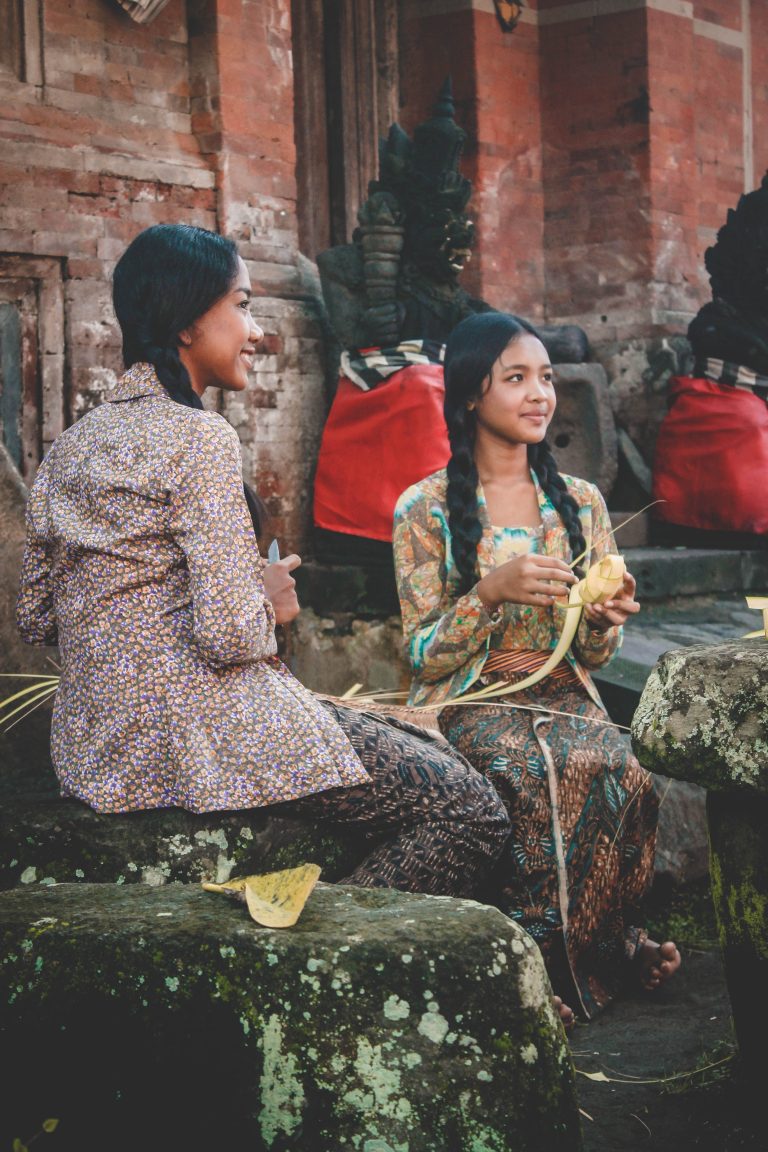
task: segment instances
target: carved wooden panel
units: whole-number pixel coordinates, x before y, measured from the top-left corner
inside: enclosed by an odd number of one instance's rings
[[[65,425],[63,322],[63,300],[60,264],[55,259],[0,256],[0,436],[26,484],[31,484],[44,453]]]
[[[302,251],[312,258],[325,248],[349,241],[357,222],[357,210],[367,195],[368,182],[377,175],[378,139],[397,117],[399,99],[397,34],[398,26],[398,0],[292,0],[299,232]]]
[[[0,0],[0,76],[7,80],[17,81],[38,86],[43,84],[43,65],[41,23],[41,0]]]

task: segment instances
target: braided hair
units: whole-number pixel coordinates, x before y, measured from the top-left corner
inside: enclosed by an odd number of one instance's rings
[[[202,409],[201,399],[193,390],[189,375],[179,356],[180,333],[191,326],[230,290],[238,271],[238,252],[232,240],[202,228],[181,224],[162,224],[147,228],[136,236],[117,263],[113,277],[113,306],[121,330],[123,358],[126,369],[137,363],[151,364],[168,395],[176,402],[195,409]],[[244,483],[244,494],[256,535],[263,529],[266,510],[260,498]]]
[[[466,317],[451,333],[446,344],[444,413],[451,452],[447,467],[447,493],[448,519],[454,563],[460,575],[459,595],[466,593],[478,579],[477,549],[482,533],[478,513],[477,490],[479,478],[474,456],[477,418],[475,412],[467,407],[468,403],[481,397],[494,365],[511,341],[526,333],[541,339],[535,328],[523,319],[505,313],[490,311]],[[546,495],[558,513],[568,534],[572,557],[580,556],[586,546],[581,527],[578,504],[569,493],[547,441],[528,446],[528,461]]]

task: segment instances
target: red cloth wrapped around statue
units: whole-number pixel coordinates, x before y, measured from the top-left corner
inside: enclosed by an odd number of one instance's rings
[[[768,501],[765,496],[768,479],[768,407],[765,400],[748,389],[723,385],[705,378],[673,377],[670,383],[670,407],[660,428],[653,468],[653,498],[666,501],[654,507],[654,517],[672,524],[711,531],[761,534],[768,531]]]
[[[407,487],[446,465],[450,454],[443,414],[443,364],[425,362],[408,364],[368,390],[342,375],[323,433],[315,478],[314,499],[314,524],[320,529],[391,543],[395,502]]]

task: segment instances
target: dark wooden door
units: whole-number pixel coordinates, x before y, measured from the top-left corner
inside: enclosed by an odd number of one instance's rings
[[[42,456],[43,449],[41,420],[42,396],[39,372],[38,325],[38,282],[33,279],[0,279],[0,424],[3,442],[25,482],[31,483]]]
[[[368,182],[378,176],[378,140],[398,117],[399,100],[398,57],[398,0],[292,0],[299,233],[301,250],[313,260],[319,252],[350,240],[357,222],[357,211],[366,198]]]

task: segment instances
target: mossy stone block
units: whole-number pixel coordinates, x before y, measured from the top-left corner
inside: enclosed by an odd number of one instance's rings
[[[551,990],[539,950],[525,932],[498,911],[472,901],[318,884],[293,929],[265,929],[251,920],[245,906],[192,885],[78,885],[20,888],[0,894],[1,979],[0,1034],[6,1055],[0,1145],[35,1131],[45,1117],[58,1117],[56,1152],[234,1149],[334,1152],[570,1152],[582,1147],[573,1068],[563,1029],[551,1006]]]
[[[759,638],[709,645],[697,645],[669,651],[660,658],[648,678],[632,722],[632,744],[642,766],[660,774],[689,781],[717,791],[748,790],[768,796],[768,639]]]
[[[744,1075],[762,1084],[764,1080],[765,1038],[768,1033],[768,1004],[760,992],[768,979],[768,797],[731,793],[710,792],[707,799],[712,892],[723,955],[729,994]]]

